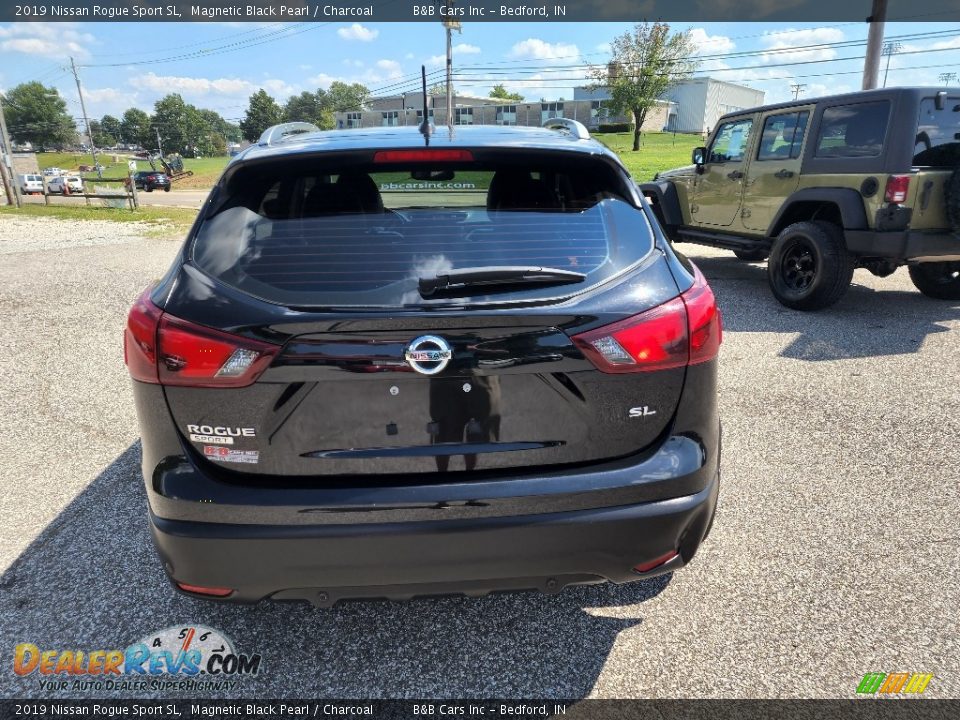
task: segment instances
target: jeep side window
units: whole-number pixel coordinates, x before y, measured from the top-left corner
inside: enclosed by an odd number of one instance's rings
[[[758,160],[774,160],[795,159],[799,157],[810,112],[805,112],[770,115],[765,121],[757,157]]]
[[[874,102],[827,108],[823,113],[817,144],[816,157],[823,158],[878,157],[882,151],[890,113],[890,101],[885,101]]]
[[[721,125],[711,146],[708,156],[708,163],[739,162],[743,160],[746,149],[749,143],[750,134],[753,124],[752,119],[741,119],[728,122]]]
[[[915,154],[912,163],[917,166],[936,167],[954,167],[960,163],[960,97],[948,97],[942,108],[938,110],[934,98],[926,98],[921,101],[917,135],[915,141]]]

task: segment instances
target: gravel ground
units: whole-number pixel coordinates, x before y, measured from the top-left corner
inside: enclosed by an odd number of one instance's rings
[[[725,443],[720,507],[713,532],[690,568],[654,582],[570,590],[554,598],[530,595],[347,604],[326,612],[299,605],[217,606],[173,595],[147,537],[134,410],[122,361],[121,334],[125,312],[138,291],[166,269],[179,244],[134,236],[134,226],[0,219],[0,384],[0,457],[3,469],[0,519],[0,646],[8,661],[15,643],[32,642],[44,648],[120,649],[155,629],[197,622],[223,630],[243,652],[263,654],[262,675],[218,696],[276,696],[852,697],[860,677],[869,670],[934,672],[927,696],[960,697],[960,530],[960,482],[959,305],[927,300],[914,291],[904,270],[883,281],[858,270],[854,287],[838,307],[815,315],[782,309],[768,294],[763,265],[740,263],[728,253],[682,245],[706,272],[722,304],[726,326],[720,378]],[[0,697],[106,694],[40,690],[36,676],[23,679],[0,672]]]

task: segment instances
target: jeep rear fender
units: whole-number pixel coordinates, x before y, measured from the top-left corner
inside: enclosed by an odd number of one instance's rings
[[[672,235],[674,230],[683,224],[683,216],[676,187],[669,180],[656,182],[638,183],[639,190],[648,200],[668,235]]]
[[[775,237],[786,227],[795,222],[817,219],[826,220],[840,224],[846,230],[861,230],[869,228],[862,195],[852,188],[816,187],[802,189],[795,192],[786,199],[767,231],[768,236]]]

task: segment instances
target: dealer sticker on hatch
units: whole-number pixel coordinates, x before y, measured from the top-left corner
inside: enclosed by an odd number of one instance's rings
[[[204,446],[204,456],[209,460],[217,462],[257,464],[259,460],[259,451],[255,450],[237,450],[230,448],[219,446]]]

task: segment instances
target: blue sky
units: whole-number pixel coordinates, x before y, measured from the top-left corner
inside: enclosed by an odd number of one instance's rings
[[[250,94],[262,86],[281,101],[293,93],[327,86],[334,80],[364,83],[377,95],[415,88],[421,62],[431,71],[441,70],[445,39],[439,23],[358,23],[263,24],[241,23],[17,23],[0,26],[0,90],[27,80],[39,80],[60,90],[74,116],[81,115],[76,88],[68,67],[71,54],[80,67],[89,116],[118,115],[131,105],[150,111],[155,101],[169,92],[179,92],[188,102],[215,110],[234,122],[242,117]],[[864,22],[835,25],[740,23],[674,24],[673,29],[691,29],[703,59],[702,69],[716,77],[764,89],[768,103],[791,98],[793,82],[805,84],[804,97],[859,89],[864,46],[837,47],[824,44],[864,40],[868,31]],[[500,82],[531,100],[569,98],[587,63],[603,64],[609,56],[606,43],[632,26],[625,23],[465,23],[461,34],[455,36],[455,69],[470,76],[456,83],[458,91],[485,96],[493,83]],[[890,59],[890,84],[938,84],[940,72],[960,72],[960,26],[952,23],[887,23],[887,39],[901,38],[899,52]],[[940,32],[937,37],[913,38],[907,36]],[[750,55],[729,58],[729,54],[745,52]]]

